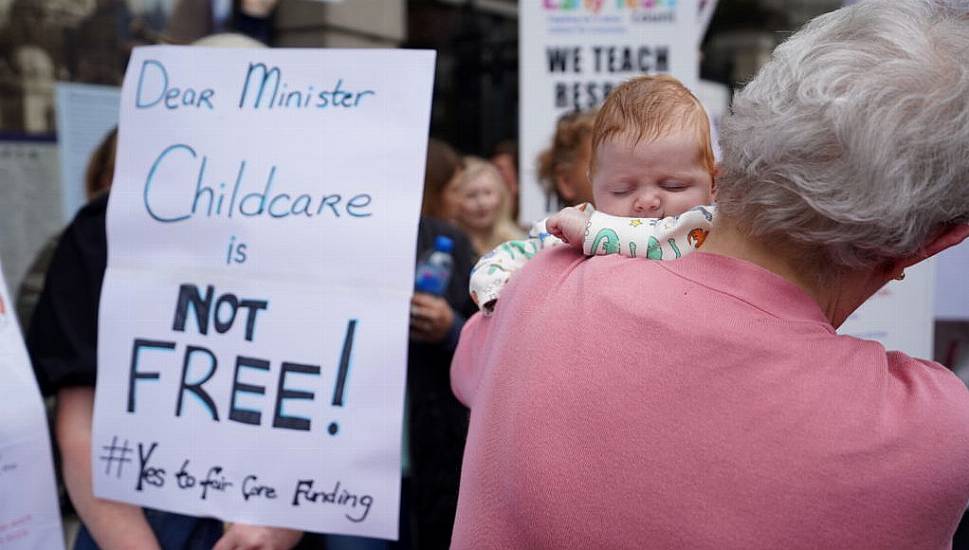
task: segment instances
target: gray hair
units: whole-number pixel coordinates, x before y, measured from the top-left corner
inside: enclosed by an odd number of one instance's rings
[[[942,224],[969,219],[969,2],[956,0],[867,0],[816,18],[775,50],[771,59],[748,85],[735,96],[731,114],[723,122],[721,132],[722,163],[716,198],[720,215],[753,238],[790,245],[835,270],[868,268],[914,254]]]

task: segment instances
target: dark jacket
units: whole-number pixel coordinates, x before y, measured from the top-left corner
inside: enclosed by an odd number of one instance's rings
[[[458,402],[451,391],[449,370],[455,342],[431,345],[411,341],[409,348],[407,383],[410,408],[409,425],[411,462],[411,496],[409,504],[416,549],[448,549],[456,509],[460,470],[468,424],[468,410]],[[446,235],[454,241],[454,271],[445,298],[463,321],[477,310],[469,296],[469,277],[476,258],[470,241],[456,227],[432,218],[422,218],[419,230],[417,248],[418,255],[433,247],[434,239],[439,235]]]

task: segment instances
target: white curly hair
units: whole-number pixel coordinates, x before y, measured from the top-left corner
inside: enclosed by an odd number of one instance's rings
[[[819,267],[819,271],[870,268],[914,254],[943,224],[969,220],[969,0],[869,0],[817,17],[779,47],[753,80],[735,96],[731,114],[724,119],[721,130],[722,161],[717,196],[719,215],[754,239],[782,244]]]

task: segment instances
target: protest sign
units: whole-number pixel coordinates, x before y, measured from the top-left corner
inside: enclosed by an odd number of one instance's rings
[[[631,77],[643,74],[669,73],[694,90],[698,77],[698,46],[699,8],[696,0],[525,0],[520,3],[519,47],[520,51],[520,113],[521,221],[530,222],[541,218],[559,206],[548,199],[537,179],[537,157],[551,142],[558,118],[564,113],[593,108],[601,104],[611,89]]]
[[[25,549],[64,549],[64,537],[61,525],[49,435],[44,406],[29,361],[22,337],[4,280],[0,275],[0,393],[3,397],[0,401],[0,475],[0,548],[14,550]]]
[[[123,85],[117,169],[108,208],[108,267],[101,297],[93,453],[95,493],[99,496],[187,514],[215,516],[225,520],[395,539],[398,525],[401,435],[409,309],[433,78],[434,52],[395,50],[270,50],[152,47],[135,49]]]

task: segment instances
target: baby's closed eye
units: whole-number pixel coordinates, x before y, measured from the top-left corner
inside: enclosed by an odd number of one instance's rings
[[[690,183],[688,182],[673,180],[664,181],[661,185],[663,189],[671,191],[680,191],[686,189],[690,187]]]

